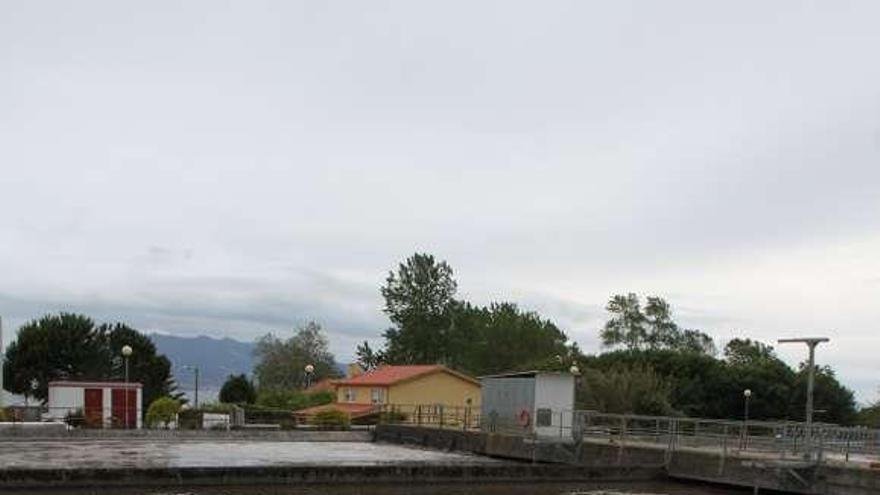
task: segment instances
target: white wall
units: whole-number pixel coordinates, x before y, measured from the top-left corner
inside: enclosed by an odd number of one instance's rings
[[[535,394],[535,408],[532,416],[535,427],[535,432],[540,436],[552,436],[557,437],[561,435],[567,437],[571,436],[572,414],[574,407],[574,393],[575,385],[574,376],[569,374],[540,374],[536,377]],[[538,415],[538,409],[544,408],[552,410],[552,419],[551,426],[537,427]]]
[[[49,387],[48,392],[48,403],[49,409],[46,415],[47,419],[63,420],[68,413],[84,409],[84,389],[76,387]]]

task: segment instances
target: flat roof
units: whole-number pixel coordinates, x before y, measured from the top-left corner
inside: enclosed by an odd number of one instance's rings
[[[65,381],[50,381],[48,384],[49,387],[98,388],[142,388],[142,384],[137,382],[112,382],[90,381]]]
[[[575,376],[570,373],[550,371],[531,370],[527,371],[511,372],[499,374],[481,376],[480,379],[501,378],[531,378],[540,375],[550,375],[571,376]]]

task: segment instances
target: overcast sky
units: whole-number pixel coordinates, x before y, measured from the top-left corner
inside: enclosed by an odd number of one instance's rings
[[[722,344],[736,335],[766,340],[806,334],[832,337],[819,351],[819,364],[832,364],[862,402],[877,398],[880,380],[880,126],[880,3],[840,1],[634,2],[501,1],[57,2],[0,0],[0,314],[5,318],[7,344],[20,323],[53,310],[84,312],[101,320],[124,320],[146,331],[252,339],[270,330],[284,334],[306,319],[317,319],[328,328],[337,357],[349,359],[358,340],[373,340],[387,326],[378,289],[389,269],[414,251],[431,252],[454,266],[462,297],[478,303],[508,299],[553,319],[588,352],[595,352],[606,300],[620,291],[662,295],[672,303],[681,324],[705,330]],[[778,349],[792,365],[805,356],[805,347]]]

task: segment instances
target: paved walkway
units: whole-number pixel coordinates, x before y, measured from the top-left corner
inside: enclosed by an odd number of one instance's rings
[[[151,468],[282,466],[302,465],[367,466],[395,463],[473,464],[489,464],[499,462],[484,457],[462,454],[424,450],[393,445],[347,442],[212,441],[77,440],[10,442],[0,441],[0,466],[10,469]]]

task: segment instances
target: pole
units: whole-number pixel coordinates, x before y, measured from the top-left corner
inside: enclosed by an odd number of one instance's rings
[[[812,435],[813,413],[814,408],[813,404],[815,359],[815,348],[818,342],[812,341],[808,343],[809,348],[808,371],[807,393],[806,406],[806,413],[805,417],[806,421],[806,439],[808,448],[811,448],[812,444]]]
[[[124,422],[125,424],[124,429],[128,429],[129,425],[129,412],[128,403],[129,389],[128,385],[129,379],[129,360],[128,356],[124,356],[125,377],[124,404]]]
[[[807,344],[809,350],[808,367],[807,373],[808,375],[805,420],[805,447],[807,451],[807,455],[811,458],[813,457],[812,443],[813,413],[813,401],[815,365],[815,349],[818,344],[830,341],[830,339],[823,337],[807,338],[783,339],[778,340],[779,343],[791,343],[798,342]]]
[[[195,409],[198,409],[199,401],[198,397],[199,391],[199,368],[197,365],[194,369],[195,379],[195,391],[194,395]]]

